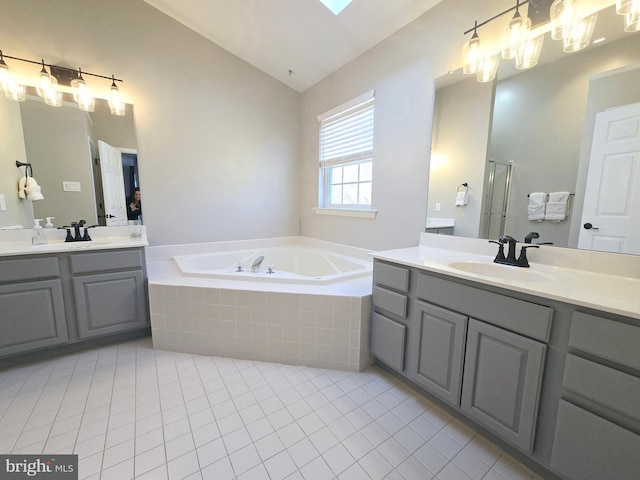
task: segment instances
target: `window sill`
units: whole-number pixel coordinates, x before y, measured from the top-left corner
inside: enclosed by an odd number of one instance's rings
[[[323,215],[344,216],[351,217],[368,218],[372,219],[376,218],[377,210],[371,209],[360,209],[326,208],[318,207],[313,209],[316,214]]]

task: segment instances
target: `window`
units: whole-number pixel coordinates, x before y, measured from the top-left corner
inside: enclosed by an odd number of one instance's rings
[[[373,141],[374,107],[374,92],[369,92],[320,116],[320,159],[320,192],[319,207],[331,209],[371,209]]]

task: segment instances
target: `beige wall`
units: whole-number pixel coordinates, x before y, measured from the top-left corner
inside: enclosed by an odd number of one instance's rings
[[[294,235],[299,233],[297,197],[298,93],[287,87],[139,0],[26,0],[4,3],[0,23],[0,43],[4,54],[53,63],[105,75],[113,74],[126,81],[120,86],[125,100],[135,105],[141,183],[144,201],[144,216],[150,241],[154,245]],[[101,88],[105,97],[111,82],[84,77],[88,84]],[[37,67],[6,60],[9,65],[37,76]]]

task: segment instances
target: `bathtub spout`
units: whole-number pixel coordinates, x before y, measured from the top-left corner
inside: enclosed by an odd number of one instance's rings
[[[264,256],[259,256],[253,263],[251,269],[252,272],[255,273],[259,272],[261,263],[264,259]]]

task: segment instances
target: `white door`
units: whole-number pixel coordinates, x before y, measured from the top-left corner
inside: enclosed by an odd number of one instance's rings
[[[611,109],[597,114],[588,173],[578,248],[602,251],[636,254],[640,254],[640,102]]]
[[[106,221],[106,226],[112,226],[127,225],[127,215],[122,163],[122,155],[119,150],[102,141],[98,141],[99,148],[105,211]]]

